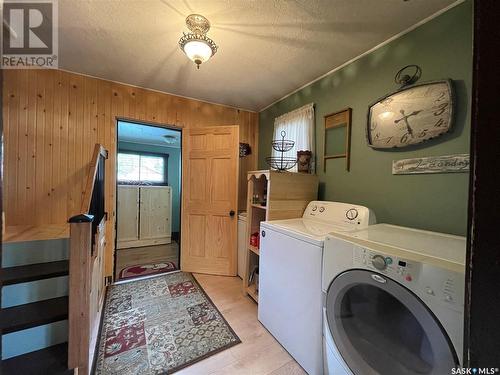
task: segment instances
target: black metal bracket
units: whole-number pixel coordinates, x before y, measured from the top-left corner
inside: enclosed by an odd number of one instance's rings
[[[402,86],[401,87],[401,88],[405,87],[405,86],[413,84],[418,81],[421,76],[422,72],[421,68],[417,65],[411,64],[413,65],[408,65],[400,69],[396,74],[394,78],[395,82],[396,83]],[[413,70],[412,75],[406,74],[404,74],[408,72],[412,70]]]
[[[80,214],[72,217],[67,221],[70,223],[78,223],[93,222],[94,218],[94,215],[84,214]]]

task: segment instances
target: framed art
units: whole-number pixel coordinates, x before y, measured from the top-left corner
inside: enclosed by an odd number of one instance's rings
[[[350,148],[351,128],[352,108],[348,108],[343,110],[329,114],[324,116],[325,126],[324,133],[323,166],[325,173],[326,171],[326,161],[331,159],[344,158],[346,159],[346,170],[349,171],[350,167]]]

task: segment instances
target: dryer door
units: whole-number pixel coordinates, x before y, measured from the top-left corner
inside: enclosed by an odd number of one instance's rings
[[[365,270],[349,270],[336,277],[332,282],[328,290],[326,304],[326,312],[329,329],[338,351],[353,373],[357,375],[379,374],[384,375],[408,375],[425,374],[440,375],[450,373],[451,368],[458,367],[458,358],[450,340],[440,323],[433,314],[419,298],[405,287],[381,274]]]

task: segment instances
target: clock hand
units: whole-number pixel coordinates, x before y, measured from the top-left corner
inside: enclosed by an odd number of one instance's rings
[[[414,116],[421,112],[422,110],[413,111],[413,112],[407,115],[405,115],[405,111],[402,109],[401,108],[400,112],[403,116],[399,119],[397,119],[394,121],[396,124],[400,122],[400,121],[404,121],[405,124],[407,128],[407,130],[411,137],[413,137],[413,130],[410,125],[408,121],[408,118],[412,116]]]

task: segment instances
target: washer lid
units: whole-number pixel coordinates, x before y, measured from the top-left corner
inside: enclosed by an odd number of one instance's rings
[[[353,230],[350,228],[332,224],[328,224],[314,220],[299,218],[295,219],[279,220],[274,221],[261,222],[261,227],[273,230],[310,243],[319,246],[323,246],[323,242],[327,235],[333,232],[343,232]]]

